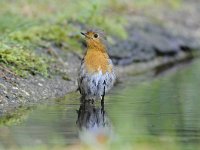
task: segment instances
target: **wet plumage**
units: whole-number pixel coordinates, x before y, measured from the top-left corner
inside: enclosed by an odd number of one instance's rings
[[[106,47],[103,42],[103,34],[100,33],[95,31],[89,31],[86,33],[81,33],[86,37],[87,49],[86,54],[83,59],[80,68],[78,81],[79,87],[80,92],[83,97],[88,100],[101,100],[103,95],[112,88],[113,85],[115,81],[115,76],[112,62],[109,57],[106,50]]]

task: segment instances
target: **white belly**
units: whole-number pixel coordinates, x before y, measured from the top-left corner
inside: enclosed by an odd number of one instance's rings
[[[115,77],[116,79],[114,72],[108,73],[103,74],[102,71],[100,71],[97,73],[89,74],[82,70],[82,72],[80,72],[79,81],[78,80],[79,86],[79,88],[81,93],[84,97],[86,99],[92,99],[94,100],[101,99],[103,94],[104,94],[104,90],[105,88],[105,92],[109,91],[112,87],[115,81]]]

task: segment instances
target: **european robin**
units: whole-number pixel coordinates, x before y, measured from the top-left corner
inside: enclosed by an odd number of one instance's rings
[[[105,39],[105,34],[99,31],[90,30],[85,33],[81,32],[81,34],[85,36],[87,47],[86,53],[83,59],[82,58],[81,66],[79,72],[79,76],[78,80],[79,90],[84,100],[100,100],[104,101],[104,97],[106,92],[107,92],[112,88],[116,78],[114,71],[112,62],[108,55],[107,51],[106,46],[104,43]]]

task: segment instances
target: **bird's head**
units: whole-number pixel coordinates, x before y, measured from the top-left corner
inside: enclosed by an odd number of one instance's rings
[[[81,34],[85,36],[87,45],[88,48],[95,49],[100,49],[98,50],[104,49],[105,51],[104,39],[105,41],[105,34],[103,32],[99,31],[96,31],[90,30],[84,33],[85,32],[81,32]]]

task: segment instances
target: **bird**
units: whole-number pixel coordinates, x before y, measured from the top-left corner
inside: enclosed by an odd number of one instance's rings
[[[112,88],[115,82],[116,78],[116,77],[113,64],[107,52],[107,48],[105,42],[106,37],[104,33],[101,31],[93,30],[89,30],[86,32],[81,32],[81,34],[85,37],[86,45],[87,45],[86,52],[81,62],[81,65],[79,71],[78,80],[78,84],[79,90],[81,95],[84,100],[90,100],[94,101],[99,100],[104,103],[104,97],[107,92]]]

